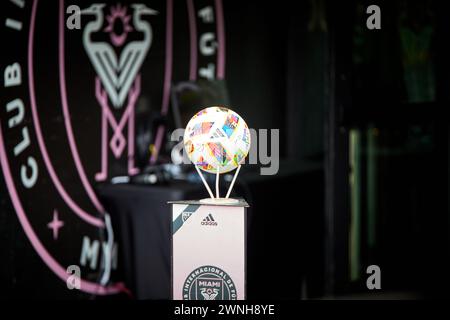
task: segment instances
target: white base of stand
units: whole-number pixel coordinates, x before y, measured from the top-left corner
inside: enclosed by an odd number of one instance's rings
[[[239,200],[231,198],[204,198],[206,199],[201,199],[200,202],[204,204],[209,204],[222,205],[226,205],[235,204],[239,203]]]

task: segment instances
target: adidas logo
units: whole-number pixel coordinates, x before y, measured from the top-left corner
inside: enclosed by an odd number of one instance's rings
[[[216,226],[218,225],[216,221],[214,219],[212,215],[213,214],[209,214],[202,220],[201,225]]]

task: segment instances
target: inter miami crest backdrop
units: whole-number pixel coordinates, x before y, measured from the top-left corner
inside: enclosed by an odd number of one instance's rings
[[[2,84],[0,99],[0,158],[1,162],[0,251],[1,294],[26,294],[30,296],[95,295],[130,294],[120,270],[120,249],[117,242],[109,242],[108,220],[93,187],[117,175],[132,175],[139,172],[136,156],[136,115],[145,120],[154,111],[166,115],[169,109],[171,84],[179,81],[223,79],[225,75],[225,26],[221,0],[150,1],[140,2],[117,1],[11,0],[0,3],[2,46],[0,64]],[[160,123],[152,134],[153,149],[148,153],[148,162],[154,161],[163,142],[164,128]],[[67,20],[74,9],[80,7],[80,28],[68,28]]]

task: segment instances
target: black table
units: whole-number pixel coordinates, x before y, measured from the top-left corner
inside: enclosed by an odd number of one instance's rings
[[[124,184],[110,185],[106,184],[98,187],[98,192],[107,212],[110,214],[116,239],[119,244],[119,257],[123,267],[126,285],[132,291],[135,298],[140,299],[170,299],[170,236],[171,208],[166,201],[175,200],[198,199],[208,196],[202,185],[183,182],[171,182],[170,185],[130,185]]]

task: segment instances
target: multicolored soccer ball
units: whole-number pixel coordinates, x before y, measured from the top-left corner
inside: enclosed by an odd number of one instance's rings
[[[244,161],[250,149],[250,133],[247,125],[243,119],[235,112],[227,108],[214,106],[202,110],[192,117],[187,125],[184,136],[184,146],[188,156],[192,163],[204,171],[211,173],[225,173],[231,171]]]

